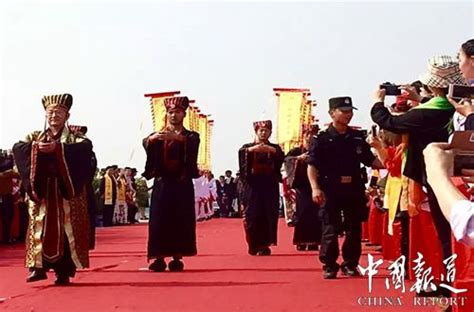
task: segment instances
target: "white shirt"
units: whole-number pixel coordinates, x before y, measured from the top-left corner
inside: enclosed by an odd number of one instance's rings
[[[461,242],[467,246],[474,247],[474,203],[467,200],[460,200],[452,206],[451,213],[450,224],[454,235],[457,241]]]
[[[204,176],[202,176],[198,178],[193,180],[194,184],[195,196],[196,199],[209,197],[209,188],[207,180],[208,179]]]
[[[217,188],[216,181],[213,177],[211,180],[208,180],[209,190],[210,196],[211,194],[214,199],[218,198],[217,197]]]

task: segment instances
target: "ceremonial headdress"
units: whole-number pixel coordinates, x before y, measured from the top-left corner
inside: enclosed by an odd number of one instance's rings
[[[270,130],[272,130],[272,121],[270,120],[265,120],[263,121],[257,121],[253,123],[254,129],[256,131],[261,128],[266,128]]]
[[[69,111],[71,107],[73,102],[73,98],[71,94],[70,94],[64,93],[66,94],[52,95],[44,96],[42,99],[42,104],[45,110],[49,107],[59,107],[63,108],[67,111]]]
[[[180,108],[178,109],[186,110],[189,106],[189,101],[188,97],[184,96],[181,96],[177,97],[173,97],[165,98],[164,103],[165,107],[167,111],[171,109]]]

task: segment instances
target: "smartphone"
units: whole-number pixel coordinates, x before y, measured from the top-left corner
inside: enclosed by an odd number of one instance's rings
[[[454,151],[453,176],[463,176],[462,171],[464,169],[474,169],[474,131],[455,131],[453,135],[451,143],[451,147]]]
[[[401,89],[399,89],[400,85],[398,85],[391,83],[387,82],[387,83],[382,84],[378,87],[381,89],[387,90],[386,91],[386,95],[389,96],[396,96],[401,95]]]
[[[453,98],[456,99],[460,99],[467,98],[474,99],[474,86],[469,86],[461,85],[449,84],[448,96]]]

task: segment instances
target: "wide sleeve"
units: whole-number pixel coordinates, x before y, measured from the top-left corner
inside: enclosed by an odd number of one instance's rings
[[[280,146],[275,144],[274,146],[276,150],[276,154],[274,155],[275,159],[274,158],[275,168],[275,174],[277,175],[279,183],[280,182],[282,181],[281,169],[285,158],[285,155],[283,151]]]
[[[239,168],[240,177],[244,182],[248,180],[249,175],[250,171],[250,165],[251,167],[249,156],[248,148],[254,145],[255,144],[245,144],[240,148],[238,152]]]
[[[198,133],[193,131],[189,133],[186,137],[186,161],[185,159],[187,171],[191,178],[199,178],[199,171],[197,165],[198,153],[200,142],[200,137]]]
[[[404,114],[400,115],[392,115],[386,107],[385,107],[383,102],[379,102],[374,105],[371,110],[371,116],[373,121],[383,129],[391,131],[398,134],[407,133],[421,129],[426,127],[423,122],[423,111],[419,109],[412,109]]]
[[[33,199],[37,199],[34,193],[33,184],[34,172],[31,171],[35,169],[32,160],[33,142],[19,142],[14,144],[12,148],[12,152],[14,156],[15,161],[22,183],[27,194]]]
[[[66,194],[63,194],[68,200],[76,194],[82,191],[85,185],[91,183],[95,172],[95,159],[92,147],[92,143],[89,139],[84,139],[79,142],[70,144],[68,143],[60,143],[56,149],[56,158],[60,176],[60,181],[65,186]]]
[[[157,172],[158,168],[158,154],[160,149],[158,145],[158,141],[149,142],[148,140],[149,136],[145,138],[144,138],[142,142],[145,150],[146,152],[146,159],[144,172],[142,174],[143,177],[148,180],[154,178]]]

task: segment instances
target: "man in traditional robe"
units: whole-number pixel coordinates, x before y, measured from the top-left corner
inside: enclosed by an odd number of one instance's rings
[[[198,151],[200,140],[198,133],[184,128],[183,123],[189,103],[188,97],[173,97],[165,99],[166,116],[167,124],[164,129],[151,135],[144,139],[144,145],[147,155],[145,171],[142,175],[147,179],[154,178],[154,182],[151,202],[148,245],[148,259],[155,259],[148,269],[157,272],[166,270],[165,256],[174,258],[168,265],[169,271],[181,271],[185,268],[181,259],[185,256],[193,256],[197,254],[196,241],[196,228],[194,188],[192,179],[199,177],[197,162]]]
[[[243,145],[239,152],[239,160],[240,174],[244,187],[243,194],[245,205],[243,213],[244,217],[244,225],[248,247],[248,253],[251,255],[271,255],[270,245],[277,245],[277,230],[279,211],[279,184],[282,179],[280,171],[284,158],[284,154],[279,145],[274,144],[269,141],[272,132],[272,124],[270,120],[254,122],[254,129],[256,133],[256,138],[254,142]]]
[[[105,167],[106,172],[104,176],[101,180],[99,191],[100,189],[101,198],[103,201],[103,223],[104,227],[108,227],[113,225],[114,213],[116,203],[117,199],[117,182],[115,176],[115,171],[119,168],[115,165]]]
[[[285,169],[288,175],[287,182],[290,188],[295,190],[296,196],[296,210],[292,220],[295,225],[293,243],[296,247],[298,251],[313,250],[317,250],[321,239],[321,224],[318,216],[319,206],[313,202],[310,182],[307,175],[307,166],[306,162],[309,157],[309,152],[310,142],[313,136],[317,134],[318,127],[307,127],[303,132],[303,143],[301,147],[296,147],[289,151],[285,159]]]
[[[75,276],[76,269],[81,269],[89,267],[90,225],[87,200],[87,184],[91,182],[94,173],[92,143],[82,132],[71,129],[66,123],[70,116],[69,111],[72,105],[72,97],[69,93],[42,97],[42,103],[46,113],[47,128],[43,131],[36,131],[27,136],[25,140],[15,144],[12,148],[18,170],[27,193],[29,217],[29,224],[26,242],[26,265],[31,272],[26,281],[31,282],[46,279],[48,270],[53,268],[57,277],[55,283],[59,285],[69,284],[69,278]]]

